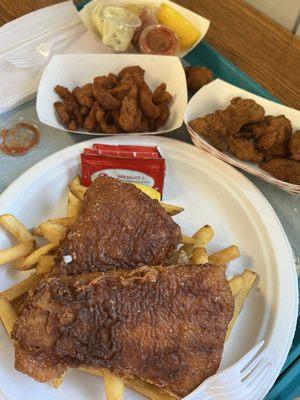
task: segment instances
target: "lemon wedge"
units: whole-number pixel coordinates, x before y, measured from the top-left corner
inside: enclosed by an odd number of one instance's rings
[[[166,25],[169,28],[175,33],[176,33],[179,39],[179,44],[180,48],[187,48],[192,46],[199,38],[201,33],[191,22],[180,13],[169,5],[165,3],[161,3],[159,10],[156,16],[160,24]]]
[[[150,197],[150,198],[155,200],[159,200],[161,199],[161,195],[157,190],[145,185],[139,184],[134,183],[134,185],[144,193]]]

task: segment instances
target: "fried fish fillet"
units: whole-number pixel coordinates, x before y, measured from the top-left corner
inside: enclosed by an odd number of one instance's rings
[[[16,354],[15,365],[16,369],[42,382],[60,376],[67,368],[80,366],[109,368],[121,376],[136,377],[151,383],[177,397],[183,397],[193,390],[203,381],[217,371],[221,360],[227,326],[232,318],[234,309],[234,299],[222,268],[206,264],[204,265],[175,265],[167,267],[142,267],[133,271],[127,270],[111,271],[104,273],[94,273],[78,276],[49,277],[40,283],[35,292],[29,297],[21,315],[15,324],[12,335],[15,341]]]
[[[74,225],[70,229],[65,240],[60,245],[57,253],[55,274],[77,274],[95,271],[104,271],[112,267],[119,268],[133,268],[144,265],[157,265],[164,262],[169,255],[175,250],[181,239],[181,233],[180,228],[165,211],[157,200],[153,200],[134,186],[106,176],[101,176],[96,179],[86,193],[81,210]]]

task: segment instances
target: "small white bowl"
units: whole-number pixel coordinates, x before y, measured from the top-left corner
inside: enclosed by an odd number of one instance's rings
[[[177,4],[169,0],[163,0],[163,2],[167,4],[183,15],[186,18],[199,29],[200,33],[199,39],[194,43],[194,45],[184,50],[180,50],[177,55],[179,57],[184,57],[192,50],[202,41],[208,30],[211,22],[207,19],[193,12],[188,9]],[[78,14],[80,18],[84,24],[87,28],[89,30],[100,40],[98,32],[94,26],[92,20],[92,13],[94,8],[96,4],[103,3],[105,0],[92,0],[88,2]],[[162,1],[158,0],[136,0],[132,3],[139,4],[148,5],[159,7]],[[136,53],[136,51],[131,45],[131,48],[127,50],[127,52]]]
[[[54,91],[55,85],[61,85],[66,87],[71,90],[77,86],[81,86],[92,81],[95,76],[107,75],[111,72],[116,74],[121,71],[124,67],[138,65],[145,70],[145,80],[153,91],[160,83],[165,82],[167,86],[167,90],[172,94],[173,98],[170,107],[170,115],[168,121],[159,131],[147,133],[149,134],[158,134],[170,132],[182,126],[184,113],[187,105],[187,89],[185,73],[179,57],[130,54],[71,54],[69,55],[57,55],[52,58],[45,70],[41,79],[38,90],[36,107],[39,120],[45,124],[55,128],[67,131],[62,124],[58,121],[53,104],[60,100],[58,95]],[[71,132],[89,135],[107,135],[103,134],[79,130]],[[131,133],[125,133],[126,136]],[[133,133],[136,135],[140,133]]]

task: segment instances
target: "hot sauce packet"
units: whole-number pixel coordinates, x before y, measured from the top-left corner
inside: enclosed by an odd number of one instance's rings
[[[92,183],[97,176],[101,175],[113,177],[129,183],[136,183],[152,187],[157,190],[162,194],[163,190],[164,179],[166,166],[165,165],[165,160],[161,155],[157,147],[143,146],[104,145],[100,144],[94,144],[92,148],[85,148],[83,154],[81,154],[82,180],[83,185],[88,186]]]

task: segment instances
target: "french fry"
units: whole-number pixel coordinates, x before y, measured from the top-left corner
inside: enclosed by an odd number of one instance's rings
[[[175,400],[175,397],[165,393],[160,390],[153,385],[143,381],[136,378],[125,378],[124,381],[126,386],[136,391],[151,400]],[[97,368],[99,369],[91,368],[79,367],[79,370],[96,376],[103,377],[106,371],[104,368]]]
[[[56,389],[57,389],[61,386],[66,373],[65,371],[61,377],[57,378],[54,379],[52,383],[52,387]]]
[[[151,384],[135,378],[130,378],[132,379],[126,379],[125,381],[125,385],[146,397],[147,398],[151,400],[175,400],[176,398],[162,391],[153,385]]]
[[[84,198],[85,192],[87,191],[87,187],[83,186],[80,184],[73,182],[69,185],[69,189],[72,194],[78,199],[82,201]]]
[[[59,218],[55,218],[45,221],[53,224],[57,224],[60,225],[64,227],[68,227],[74,224],[75,220],[75,218],[73,217],[63,217]]]
[[[69,218],[70,217],[76,218],[78,214],[82,204],[81,200],[79,200],[74,194],[73,195],[69,189],[68,194],[68,210],[67,214]],[[71,184],[73,183],[77,184],[81,184],[81,179],[79,175],[78,175],[72,180]]]
[[[41,229],[41,225],[45,223],[57,224],[63,226],[63,227],[67,227],[72,226],[75,220],[75,217],[62,217],[60,218],[53,218],[48,220],[41,223],[31,231],[36,236],[43,236]]]
[[[65,237],[67,232],[67,228],[63,226],[56,223],[48,222],[43,222],[40,226],[40,231],[41,229],[42,236],[50,242],[55,243],[57,246]]]
[[[29,231],[14,215],[9,214],[5,214],[0,216],[0,224],[10,233],[20,242],[28,241],[33,240],[33,237]]]
[[[169,204],[163,203],[165,202],[160,202],[161,205],[170,216],[173,216],[178,214],[183,211],[184,211],[184,208],[177,206]]]
[[[50,272],[54,264],[54,260],[55,256],[53,255],[44,255],[42,256],[41,256],[36,267],[36,273],[39,275],[44,274]]]
[[[81,179],[80,175],[76,175],[71,182],[72,183],[78,184],[81,185]]]
[[[122,400],[125,388],[123,380],[119,377],[112,373],[108,370],[105,370],[103,375],[105,392],[106,396],[106,400]]]
[[[226,337],[226,341],[231,333],[234,324],[242,308],[247,297],[257,278],[257,274],[255,272],[246,269],[239,277],[243,279],[243,285],[241,286],[240,280],[236,280],[236,276],[228,282],[230,286],[232,291],[235,291],[234,300],[235,300],[234,315],[227,328]],[[238,291],[238,286],[240,288]]]
[[[209,262],[215,265],[223,265],[239,257],[240,253],[238,247],[234,245],[233,245],[212,254],[208,257]]]
[[[33,240],[27,240],[9,248],[0,251],[0,265],[2,265],[10,263],[27,256],[34,251],[35,247],[35,241]]]
[[[205,225],[202,227],[197,231],[195,233],[192,237],[195,239],[195,246],[198,247],[204,247],[210,242],[214,235],[214,233],[212,227],[209,225]]]
[[[186,254],[188,258],[192,257],[194,247],[205,247],[209,242],[212,238],[214,234],[212,227],[209,225],[204,225],[194,233],[192,237],[194,240],[194,245],[192,244],[186,244],[182,246],[177,250],[175,251],[168,261],[169,264],[175,264],[178,260],[178,256],[180,251],[184,251]]]
[[[0,297],[0,317],[3,323],[8,334],[11,335],[11,332],[16,321],[18,317],[13,307],[9,301],[5,298],[4,297]]]
[[[42,278],[42,275],[33,274],[24,280],[20,282],[8,289],[0,293],[0,297],[3,297],[10,302],[13,303],[17,301],[28,292],[28,290],[35,288],[35,287],[39,282]]]
[[[55,248],[57,247],[57,244],[53,243],[49,243],[45,245],[32,252],[32,253],[23,259],[18,262],[14,264],[14,268],[18,269],[23,271],[31,269],[38,263],[40,259],[43,255],[47,255],[49,253]]]
[[[212,227],[209,225],[205,225],[199,229],[193,234],[192,238],[195,240],[194,245],[185,245],[179,249],[184,250],[189,258],[192,256],[194,247],[205,247],[209,242],[212,238],[214,233],[213,232]]]
[[[181,242],[182,244],[193,245],[194,245],[195,241],[195,239],[186,235],[182,235]]]
[[[32,230],[31,231],[33,236],[35,236],[42,237],[42,233],[40,228],[40,224],[36,227],[32,228]]]
[[[69,191],[68,196],[68,216],[76,218],[80,210],[82,203],[82,201],[80,200]]]
[[[237,294],[243,286],[244,285],[244,281],[242,277],[239,275],[235,276],[233,278],[229,280],[229,284],[231,291],[233,295],[234,296],[238,295]]]
[[[200,264],[204,264],[208,262],[208,256],[205,248],[203,247],[197,247],[193,250],[193,254],[192,258],[193,264],[200,265]]]

